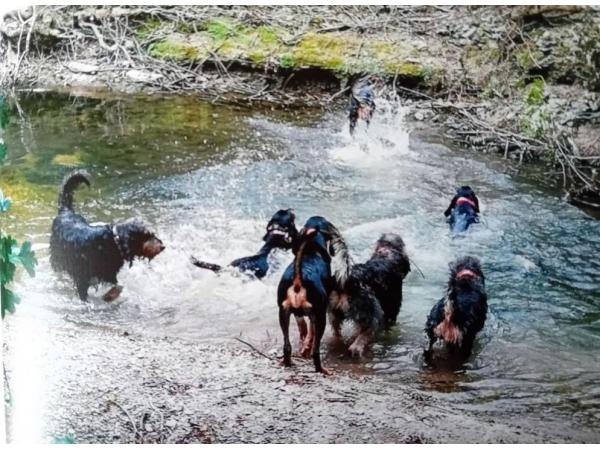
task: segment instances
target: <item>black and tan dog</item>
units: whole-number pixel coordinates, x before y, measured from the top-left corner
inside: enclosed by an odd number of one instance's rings
[[[349,258],[344,241],[336,227],[320,215],[309,218],[300,232],[297,244],[294,249],[295,259],[285,271],[278,287],[279,319],[284,338],[284,348],[283,365],[292,366],[291,356],[292,350],[289,337],[289,324],[292,313],[296,318],[302,343],[301,355],[305,357],[312,356],[316,371],[326,374],[331,373],[322,366],[320,356],[320,344],[325,328],[329,296],[336,285],[344,285],[348,276]],[[306,326],[305,315],[310,319],[310,327]]]
[[[483,329],[487,313],[487,296],[485,288],[485,280],[479,260],[473,257],[463,257],[450,264],[450,275],[446,295],[432,308],[426,323],[426,332],[429,339],[429,346],[425,353],[426,358],[430,357],[434,343],[439,339],[445,342],[450,349],[457,350],[464,356],[468,356],[471,351],[476,334]]]
[[[405,245],[399,234],[387,233],[382,235],[376,244],[375,249],[371,257],[367,262],[353,265],[346,283],[342,288],[332,293],[330,304],[330,320],[335,337],[341,338],[341,327],[344,320],[350,320],[358,326],[358,333],[349,347],[350,353],[355,356],[362,356],[372,341],[376,332],[385,327],[395,324],[402,302],[403,281],[410,270],[410,264],[409,259],[405,252]]]
[[[73,192],[81,183],[90,186],[89,175],[83,171],[77,171],[64,178],[58,200],[59,212],[53,222],[50,243],[50,260],[52,268],[59,272],[63,271],[68,273],[74,281],[80,298],[86,300],[89,286],[105,282],[114,285],[104,296],[105,301],[112,301],[120,294],[122,287],[118,286],[117,275],[124,263],[129,261],[130,267],[136,257],[152,259],[164,250],[164,244],[139,221],[132,220],[112,225],[90,225],[85,218],[73,211]]]
[[[267,273],[269,269],[269,264],[268,257],[272,250],[279,248],[285,250],[290,249],[297,238],[298,232],[295,225],[295,215],[292,209],[280,210],[275,213],[267,224],[266,233],[263,239],[265,243],[258,252],[254,255],[237,259],[230,263],[228,267],[233,267],[242,272],[250,274],[259,279],[263,278]],[[226,267],[216,264],[200,261],[193,257],[191,257],[192,263],[198,267],[216,272],[220,272]]]
[[[352,88],[349,105],[349,127],[350,135],[353,135],[357,124],[358,119],[364,120],[368,126],[373,116],[375,109],[375,95],[372,85],[368,84],[358,84]]]
[[[471,187],[467,186],[461,186],[457,191],[444,214],[448,219],[450,230],[454,233],[461,233],[466,231],[469,227],[471,225],[479,222],[479,201],[475,193]]]

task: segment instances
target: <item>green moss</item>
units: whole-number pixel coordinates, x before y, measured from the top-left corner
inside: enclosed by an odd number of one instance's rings
[[[275,28],[263,26],[261,26],[256,29],[256,32],[263,44],[279,44],[280,40],[279,32]]]
[[[210,35],[217,40],[224,40],[233,35],[237,33],[236,27],[233,23],[228,20],[224,19],[216,19],[218,20],[213,20],[206,23],[205,28]]]
[[[544,56],[543,52],[539,49],[535,49],[521,48],[514,53],[515,59],[518,66],[524,70],[528,71],[538,66],[539,61],[541,61]]]
[[[140,40],[144,40],[148,38],[154,31],[158,30],[161,26],[161,21],[157,18],[151,18],[145,22],[140,25],[137,30],[137,36]]]
[[[528,106],[538,106],[542,105],[545,101],[545,84],[543,79],[535,79],[531,85],[525,101]]]
[[[156,58],[163,59],[167,59],[177,61],[196,61],[201,59],[201,51],[194,45],[181,42],[172,41],[168,39],[166,39],[152,45],[149,50],[150,55]]]
[[[309,34],[301,40],[297,47],[292,50],[292,65],[297,68],[302,67],[316,67],[328,69],[336,71],[344,71],[349,54],[351,54],[354,46],[352,41],[347,39],[339,38],[333,35]]]
[[[179,61],[193,61],[209,55],[209,50],[215,52],[223,61],[230,60],[249,61],[259,68],[275,62],[285,69],[315,67],[343,74],[374,73],[391,76],[397,75],[420,80],[429,79],[442,68],[426,67],[419,60],[419,50],[410,45],[380,41],[371,41],[358,35],[341,33],[308,33],[295,45],[286,44],[283,38],[285,32],[281,28],[266,26],[251,27],[245,26],[230,19],[218,18],[205,23],[200,27],[202,31],[184,35],[176,34],[154,45],[150,50],[151,56]]]
[[[78,166],[82,165],[82,159],[81,161],[82,156],[81,152],[77,152],[73,154],[56,154],[52,160],[52,163],[56,165],[69,166]]]

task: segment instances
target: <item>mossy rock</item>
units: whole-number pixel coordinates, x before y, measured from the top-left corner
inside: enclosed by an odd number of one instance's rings
[[[423,62],[423,52],[410,44],[388,42],[368,39],[356,34],[348,33],[307,33],[298,42],[291,44],[285,41],[289,37],[284,29],[267,26],[246,26],[227,18],[216,18],[195,27],[201,31],[189,33],[176,32],[151,47],[148,52],[154,57],[184,63],[199,62],[210,58],[212,52],[224,62],[234,61],[248,63],[258,69],[275,66],[287,69],[317,68],[333,72],[339,75],[358,74],[377,74],[420,82],[432,79],[433,75],[440,73],[444,69]]]

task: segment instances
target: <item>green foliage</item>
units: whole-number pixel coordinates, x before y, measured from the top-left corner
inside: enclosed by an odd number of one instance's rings
[[[52,444],[77,444],[73,436],[67,435],[68,436],[56,437],[53,439]]]
[[[545,101],[545,85],[544,80],[540,78],[533,81],[530,87],[528,94],[526,98],[526,104],[532,107],[541,106]]]
[[[293,56],[289,53],[284,53],[284,54],[280,56],[280,58],[279,63],[282,68],[292,68],[293,66]]]
[[[1,315],[3,319],[7,311],[11,313],[15,312],[15,306],[20,300],[17,294],[16,294],[7,287],[13,280],[18,266],[22,266],[30,276],[34,276],[37,262],[35,255],[31,248],[31,243],[27,241],[22,244],[20,248],[16,240],[11,236],[0,231],[0,280],[1,302]],[[3,199],[10,206],[9,199],[4,199],[2,192],[0,190],[0,199]],[[7,206],[5,210],[9,210]]]
[[[545,134],[550,124],[550,115],[546,109],[545,105],[546,101],[545,88],[545,83],[543,79],[536,79],[531,84],[524,100],[526,107],[526,112],[521,121],[521,130],[528,136],[535,139],[541,139]]]
[[[18,266],[22,266],[30,276],[34,276],[37,262],[30,242],[25,242],[19,247],[18,242],[11,236],[6,234],[0,229],[0,289],[1,317],[4,318],[6,312],[14,313],[16,306],[20,301],[20,297],[7,287],[13,281]],[[6,146],[1,139],[1,136],[8,122],[8,106],[4,97],[0,96],[0,162],[6,157]],[[11,199],[5,196],[0,189],[0,214],[8,211],[11,205]]]
[[[9,116],[10,111],[8,103],[5,98],[4,96],[0,95],[0,129],[4,130],[8,124],[9,122],[10,114]]]
[[[3,283],[0,287],[0,291],[2,299],[1,300],[1,316],[3,319],[7,311],[11,314],[15,312],[16,308],[16,304],[20,303],[20,297],[8,288],[7,289]]]

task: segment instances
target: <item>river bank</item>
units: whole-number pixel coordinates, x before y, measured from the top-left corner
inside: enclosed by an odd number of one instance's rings
[[[9,414],[10,418],[22,418],[27,409],[28,421],[21,423],[8,420],[9,443],[50,442],[56,439],[71,439],[78,443],[417,443],[504,443],[597,442],[597,434],[589,430],[569,431],[563,423],[547,421],[543,427],[524,416],[519,423],[506,421],[495,415],[465,411],[437,396],[368,374],[337,371],[330,379],[316,374],[310,362],[295,358],[296,367],[283,370],[279,364],[279,348],[272,343],[253,343],[261,349],[256,352],[233,340],[213,345],[172,338],[156,338],[127,332],[66,325],[52,331],[34,320],[16,318],[6,331],[8,349],[17,349],[25,330],[40,330],[35,339],[39,353],[17,357],[9,351],[5,356],[9,378],[13,373],[15,361],[32,371],[29,380],[41,382],[33,391],[44,399],[38,402],[23,395],[23,389],[13,398],[18,414]]]
[[[542,160],[548,167],[548,181],[562,187],[568,200],[592,207],[597,206],[600,126],[599,40],[600,12],[592,7],[562,6],[492,7],[211,7],[110,7],[92,8],[70,7],[40,7],[2,18],[0,50],[7,62],[0,76],[2,86],[20,89],[50,89],[85,95],[97,91],[191,94],[219,102],[267,102],[283,108],[306,104],[331,110],[344,108],[349,87],[357,79],[368,77],[376,84],[380,96],[398,98],[410,106],[415,119],[443,125],[455,143],[519,161]]]

